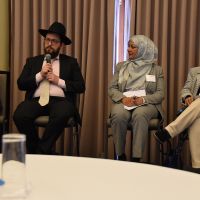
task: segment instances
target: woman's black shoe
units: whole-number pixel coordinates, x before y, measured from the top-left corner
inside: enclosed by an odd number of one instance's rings
[[[156,132],[154,134],[155,137],[158,142],[162,144],[163,143],[166,141],[168,141],[171,137],[167,130],[162,128],[163,129],[160,129]]]
[[[131,162],[140,162],[140,158],[138,158],[132,157],[131,160]]]
[[[120,155],[116,155],[116,160],[126,161],[126,155],[124,154]]]

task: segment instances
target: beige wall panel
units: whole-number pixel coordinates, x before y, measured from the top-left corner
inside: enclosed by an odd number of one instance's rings
[[[9,1],[7,0],[0,0],[0,22],[1,26],[0,37],[0,53],[1,57],[0,62],[0,70],[4,70],[8,71],[9,69]]]

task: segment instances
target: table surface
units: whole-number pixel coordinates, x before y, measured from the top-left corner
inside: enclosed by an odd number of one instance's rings
[[[181,199],[182,200],[190,199],[195,200],[200,198],[199,192],[200,188],[200,175],[194,173],[178,170],[152,165],[119,161],[109,160],[104,159],[86,158],[77,157],[57,156],[27,155],[26,163],[27,169],[27,178],[31,185],[31,191],[27,199],[28,200],[91,200],[125,200],[129,199],[140,200],[173,200]]]

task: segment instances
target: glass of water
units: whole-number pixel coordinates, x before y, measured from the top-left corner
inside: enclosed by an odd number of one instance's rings
[[[26,136],[22,134],[16,134],[13,133],[9,134],[4,134],[2,138],[2,166],[1,179],[3,183],[0,187],[0,196],[1,198],[22,199],[26,198],[27,192],[26,170],[25,159],[26,161]]]

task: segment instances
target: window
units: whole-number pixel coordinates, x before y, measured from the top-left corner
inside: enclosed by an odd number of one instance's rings
[[[126,60],[127,56],[127,44],[129,39],[130,33],[130,4],[129,0],[115,0],[115,13],[114,32],[114,44],[113,63],[113,71],[114,73],[114,68],[117,63],[122,61]]]

